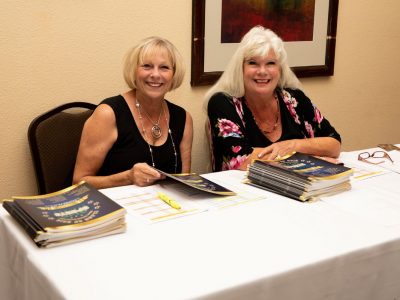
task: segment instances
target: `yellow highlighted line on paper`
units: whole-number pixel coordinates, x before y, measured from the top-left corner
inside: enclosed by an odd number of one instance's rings
[[[187,213],[192,212],[198,210],[196,209],[192,209],[190,210],[180,211],[178,212],[165,215],[153,218],[151,218],[151,220],[156,221],[156,220],[160,220],[171,217],[178,215]]]
[[[377,172],[372,172],[364,174],[357,176],[353,177],[356,179],[360,179],[366,177],[367,177],[378,174],[382,173],[382,171],[375,171]]]

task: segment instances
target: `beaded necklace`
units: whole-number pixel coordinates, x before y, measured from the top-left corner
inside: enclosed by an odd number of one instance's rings
[[[141,111],[141,107],[140,103],[136,98],[136,104],[135,104],[137,108],[139,116],[139,120],[141,124],[143,136],[148,146],[151,158],[152,163],[152,167],[156,168],[156,167],[153,155],[153,150],[149,142],[148,143],[148,138],[146,132],[143,121],[142,119],[143,119]],[[175,165],[174,167],[175,171],[175,175],[177,172],[177,153],[175,144],[173,138],[171,129],[169,127],[169,123],[165,112],[163,108],[163,104],[162,104],[161,108],[160,117],[162,112],[163,113],[168,129],[168,133],[171,139],[172,145],[173,150],[175,158]]]

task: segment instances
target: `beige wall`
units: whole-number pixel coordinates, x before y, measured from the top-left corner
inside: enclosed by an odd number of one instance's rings
[[[121,59],[126,50],[145,36],[158,35],[168,38],[180,49],[187,66],[187,74],[183,85],[179,90],[169,94],[168,98],[190,111],[195,121],[195,133],[192,170],[201,173],[207,170],[207,158],[203,127],[205,115],[202,109],[202,98],[207,87],[191,88],[190,83],[191,37],[191,0],[153,0],[149,1],[127,0],[108,1],[104,0],[67,1],[63,0],[1,0],[0,5],[0,41],[1,45],[0,68],[1,133],[0,162],[0,198],[19,195],[36,193],[35,180],[26,135],[29,122],[37,115],[58,104],[76,100],[82,100],[96,103],[105,98],[127,90],[121,75]],[[335,76],[326,78],[312,78],[302,80],[305,91],[334,125],[342,135],[344,151],[373,146],[381,142],[400,143],[399,76],[400,20],[397,15],[400,10],[400,0],[340,0],[339,7]]]

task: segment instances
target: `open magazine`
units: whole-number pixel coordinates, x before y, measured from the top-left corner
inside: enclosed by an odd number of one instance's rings
[[[228,196],[235,195],[236,193],[214,182],[207,179],[196,173],[189,173],[173,174],[167,173],[158,169],[155,169],[159,172],[164,175],[168,178],[175,180],[193,188],[206,192],[214,194]]]

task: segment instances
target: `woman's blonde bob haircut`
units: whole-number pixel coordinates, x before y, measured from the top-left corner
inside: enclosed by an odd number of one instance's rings
[[[218,81],[210,89],[206,94],[206,100],[208,101],[211,96],[218,92],[222,92],[234,97],[240,98],[244,96],[245,92],[243,74],[243,65],[246,60],[250,58],[259,56],[263,57],[267,56],[270,50],[273,50],[279,63],[281,71],[281,75],[278,83],[278,87],[283,88],[292,88],[296,89],[300,87],[300,82],[289,66],[287,59],[287,54],[282,41],[274,32],[261,26],[255,26],[244,35],[237,49],[230,60],[225,70]]]
[[[185,69],[181,55],[173,44],[164,38],[153,36],[142,40],[139,44],[129,50],[125,56],[123,70],[124,80],[131,89],[136,89],[136,72],[138,67],[148,58],[154,57],[156,55],[166,55],[173,68],[173,77],[170,91],[171,91],[177,88],[182,84],[185,73]]]

